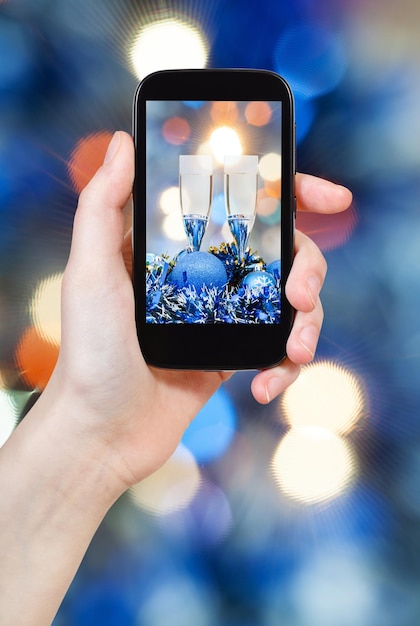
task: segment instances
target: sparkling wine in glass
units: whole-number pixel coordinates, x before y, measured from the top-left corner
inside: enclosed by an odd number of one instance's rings
[[[189,251],[199,251],[201,244],[208,223],[212,201],[213,171],[213,164],[212,157],[208,155],[179,155],[179,178],[180,198],[184,228],[189,242]]]
[[[228,224],[237,246],[239,263],[243,263],[247,243],[255,221],[258,180],[258,156],[254,155],[225,155],[224,165],[225,193],[225,201]]]

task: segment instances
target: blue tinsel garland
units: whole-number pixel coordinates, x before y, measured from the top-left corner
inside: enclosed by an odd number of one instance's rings
[[[260,290],[241,284],[244,277],[254,270],[265,270],[266,266],[262,258],[250,250],[246,251],[244,263],[238,262],[235,244],[222,243],[219,248],[213,247],[208,250],[224,262],[228,276],[228,283],[222,290],[204,285],[198,290],[191,286],[179,287],[166,281],[166,277],[171,268],[171,263],[166,256],[155,256],[155,262],[150,254],[146,264],[146,321],[150,323],[233,323],[240,324],[249,323],[253,324],[276,323],[280,321],[280,280],[276,280],[276,285],[263,286]]]

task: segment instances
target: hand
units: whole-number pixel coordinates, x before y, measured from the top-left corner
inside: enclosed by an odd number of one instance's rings
[[[79,437],[89,438],[107,450],[109,465],[121,491],[139,481],[162,465],[175,449],[185,429],[203,405],[230,374],[213,372],[160,370],[147,366],[140,351],[136,334],[132,283],[128,268],[130,255],[124,242],[124,224],[122,209],[129,199],[133,182],[134,160],[132,139],[126,133],[117,132],[112,140],[104,163],[82,193],[75,218],[70,257],[63,279],[62,302],[62,336],[60,356],[55,370],[41,400],[69,404],[73,409],[71,419],[59,425],[67,434],[69,445],[76,445]],[[296,255],[286,288],[287,296],[297,312],[293,328],[287,346],[288,358],[278,367],[258,373],[252,382],[252,391],[258,402],[269,402],[297,377],[300,365],[311,360],[315,351],[323,316],[319,295],[326,272],[325,260],[313,242],[301,233],[296,233]],[[299,209],[332,212],[344,210],[351,201],[351,194],[346,189],[310,176],[297,175],[296,188]]]
[[[140,352],[135,325],[133,287],[128,269],[131,257],[129,240],[124,241],[124,221],[122,211],[131,194],[134,165],[133,143],[129,135],[118,131],[110,144],[104,164],[81,194],[75,218],[70,258],[64,275],[62,293],[62,336],[60,354],[55,370],[44,392],[0,451],[0,550],[3,568],[0,572],[0,603],[8,624],[32,624],[36,626],[51,622],[97,528],[109,508],[128,487],[150,474],[166,461],[178,444],[187,425],[229,374],[160,370],[148,367]],[[326,269],[325,261],[314,243],[300,233],[296,233],[296,257],[286,287],[288,298],[297,310],[295,321],[287,346],[288,357],[280,366],[257,374],[252,383],[252,392],[259,402],[269,402],[297,377],[300,364],[310,361],[314,353],[322,320],[322,310],[319,295]],[[297,175],[296,186],[299,209],[332,212],[345,209],[352,195],[345,189],[309,176]],[[25,603],[21,602],[22,588],[25,592]]]

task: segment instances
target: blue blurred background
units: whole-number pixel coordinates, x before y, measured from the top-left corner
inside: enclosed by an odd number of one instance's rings
[[[418,29],[420,10],[415,0],[226,1],[186,0],[2,0],[0,9],[0,438],[3,442],[45,385],[57,356],[59,339],[58,293],[68,252],[77,195],[101,161],[112,132],[119,128],[131,131],[131,102],[138,79],[153,69],[172,66],[272,68],[290,81],[297,100],[298,169],[348,185],[355,195],[352,207],[339,217],[300,216],[297,223],[321,245],[330,266],[323,294],[326,317],[316,360],[281,399],[263,407],[254,402],[249,391],[250,373],[237,374],[206,406],[186,434],[182,444],[164,468],[120,499],[102,523],[53,626],[283,626],[415,626],[420,623],[420,409],[419,359],[420,255],[419,247],[420,89]]]

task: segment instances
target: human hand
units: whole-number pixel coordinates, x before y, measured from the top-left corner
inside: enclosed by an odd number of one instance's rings
[[[173,452],[191,420],[229,374],[216,372],[162,370],[150,367],[145,363],[138,344],[134,314],[134,299],[129,267],[131,254],[127,253],[128,240],[124,240],[124,222],[122,211],[131,194],[134,172],[134,156],[132,139],[126,133],[117,132],[112,140],[104,163],[82,193],[75,218],[71,251],[63,281],[62,298],[62,336],[59,360],[41,400],[72,406],[72,417],[59,425],[67,434],[69,445],[76,445],[81,436],[106,450],[110,472],[121,491],[156,470]],[[286,287],[286,295],[297,311],[287,348],[287,358],[277,367],[258,373],[252,383],[252,391],[257,401],[264,403],[273,399],[297,377],[300,365],[313,359],[323,317],[319,294],[326,272],[325,260],[315,244],[302,233],[296,233],[296,255]],[[326,212],[337,212],[345,209],[351,201],[351,192],[339,186],[307,175],[296,175],[296,190],[299,209]]]

